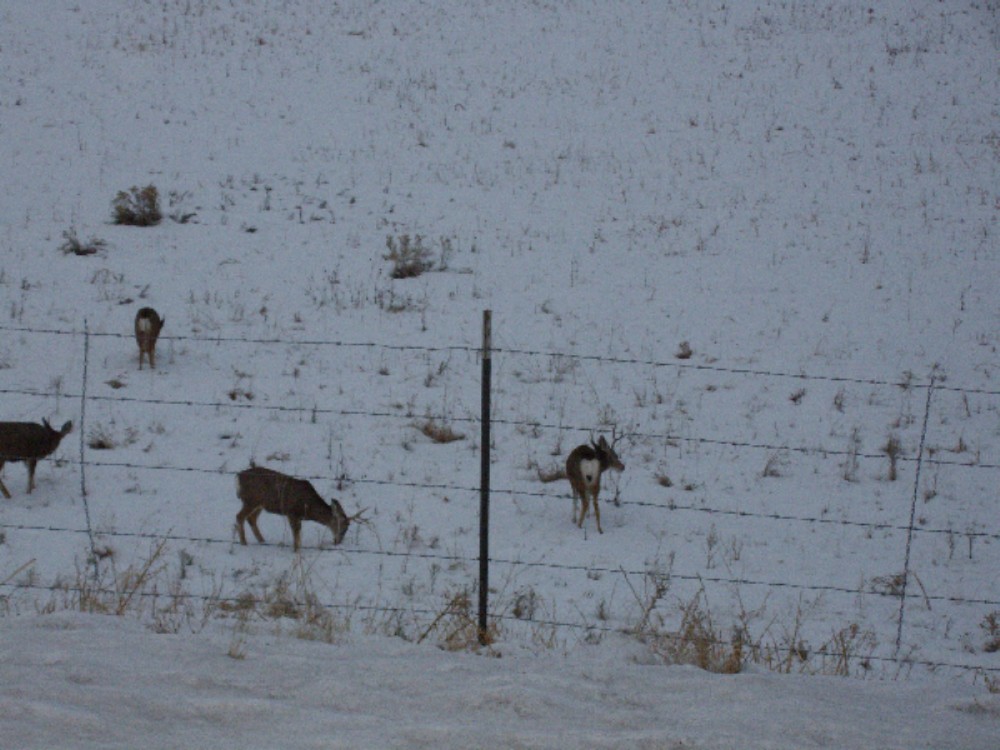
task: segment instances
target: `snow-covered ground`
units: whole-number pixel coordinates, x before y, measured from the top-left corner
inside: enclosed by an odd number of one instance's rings
[[[286,2],[201,0],[12,2],[0,6],[0,419],[75,424],[28,494],[22,464],[4,467],[12,498],[0,500],[0,589],[4,651],[1,746],[49,746],[105,715],[174,717],[188,744],[225,744],[225,716],[244,740],[292,731],[299,745],[507,745],[720,747],[981,746],[997,730],[1000,628],[1000,385],[1000,263],[996,228],[1000,212],[1000,20],[994,7],[971,2],[699,3]],[[308,523],[298,557],[283,519],[262,519],[267,545],[236,543],[234,474],[252,460],[304,478],[366,518],[335,548],[328,531]],[[481,319],[493,314],[491,597],[498,660],[438,651],[462,645],[477,587]],[[576,444],[616,428],[627,469],[604,480],[603,533],[573,527],[567,482],[543,483]],[[669,635],[705,635],[723,661],[737,632],[745,674],[720,678],[663,663],[699,660]],[[111,225],[111,203],[118,191],[154,184],[167,218],[152,229]],[[167,316],[156,369],[139,371],[131,320],[143,304]],[[390,247],[420,236],[432,267],[415,278],[393,279]],[[152,725],[113,719],[105,740],[134,746]],[[89,257],[61,252],[65,232],[104,243]],[[765,673],[766,663],[786,671],[876,677],[852,682]],[[462,437],[439,445],[419,429],[430,421]],[[125,620],[64,614],[86,608],[124,610]],[[410,713],[405,728],[387,725],[401,699]]]
[[[773,750],[900,748],[995,748],[1000,709],[995,700],[966,684],[943,685],[921,681],[867,682],[828,677],[781,676],[755,672],[733,676],[714,675],[694,668],[631,664],[620,649],[580,648],[567,658],[560,654],[493,659],[410,645],[396,639],[362,638],[343,648],[285,638],[256,638],[241,661],[226,656],[230,636],[213,632],[197,638],[154,634],[127,619],[63,614],[4,622],[0,693],[0,744],[6,748],[377,748],[766,748]]]

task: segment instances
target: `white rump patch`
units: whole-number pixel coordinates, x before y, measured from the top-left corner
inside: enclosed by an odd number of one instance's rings
[[[147,333],[151,331],[152,323],[150,319],[145,317],[139,319],[138,325],[138,329],[142,332]]]
[[[585,482],[589,486],[593,486],[596,482],[600,474],[600,462],[596,459],[585,459],[580,461],[580,470]]]

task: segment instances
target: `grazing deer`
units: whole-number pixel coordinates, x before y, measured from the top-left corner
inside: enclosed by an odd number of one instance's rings
[[[292,477],[273,470],[252,465],[237,475],[237,495],[244,505],[236,517],[238,531],[241,544],[247,545],[243,521],[248,521],[258,542],[263,543],[264,539],[255,521],[263,510],[286,517],[292,529],[295,551],[300,550],[300,537],[302,520],[313,521],[329,527],[334,534],[334,544],[340,544],[346,534],[351,520],[359,519],[361,513],[348,517],[338,501],[334,498],[329,505],[321,498],[310,482]]]
[[[596,444],[591,437],[591,445],[579,445],[569,454],[566,464],[566,473],[571,485],[573,496],[573,520],[581,529],[588,510],[589,499],[592,499],[598,532],[602,534],[598,497],[600,489],[600,479],[603,472],[610,468],[622,472],[626,466],[621,462],[614,449],[617,439],[613,431],[611,446],[602,435]],[[577,519],[577,501],[578,497],[582,506]]]
[[[161,319],[155,310],[150,307],[143,307],[137,312],[135,320],[135,335],[139,350],[139,369],[142,370],[143,355],[146,355],[151,368],[155,370],[155,349],[157,340],[165,321],[165,317]]]
[[[72,431],[72,421],[67,421],[59,431],[52,428],[46,419],[40,424],[29,422],[0,422],[0,471],[6,462],[25,462],[28,467],[28,494],[34,489],[34,475],[38,460],[48,456],[56,450],[64,436]],[[11,494],[0,479],[0,490],[7,499],[11,498]]]

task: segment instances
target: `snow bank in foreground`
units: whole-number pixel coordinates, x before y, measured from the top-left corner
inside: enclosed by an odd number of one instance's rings
[[[691,668],[636,665],[622,650],[581,648],[570,660],[562,656],[492,658],[442,652],[392,639],[360,638],[335,646],[272,635],[249,636],[243,659],[228,656],[234,636],[220,627],[197,635],[159,635],[127,619],[62,613],[54,616],[0,618],[0,748],[176,748],[488,747],[589,748],[877,748],[996,748],[1000,729],[1000,697],[960,682],[868,682],[835,678],[782,676],[770,674],[712,675]]]

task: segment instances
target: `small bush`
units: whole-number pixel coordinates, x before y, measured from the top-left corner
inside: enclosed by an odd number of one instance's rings
[[[701,591],[687,604],[681,604],[681,621],[679,629],[675,632],[664,630],[661,624],[656,624],[650,616],[663,592],[659,592],[643,607],[644,611],[641,623],[633,632],[636,637],[650,648],[651,652],[668,664],[690,664],[706,671],[723,674],[735,674],[742,671],[752,652],[746,641],[748,637],[745,627],[734,626],[731,636],[728,640],[715,626]]]
[[[147,227],[159,224],[162,219],[157,188],[153,185],[149,185],[143,188],[133,186],[129,191],[119,191],[113,202],[114,223],[118,225]]]
[[[93,237],[85,242],[81,241],[73,228],[63,232],[64,242],[58,249],[65,254],[74,254],[80,256],[92,255],[106,248],[106,241]]]
[[[871,593],[894,597],[901,597],[907,581],[907,577],[905,572],[873,577],[869,584]]]
[[[433,633],[437,633],[439,649],[450,651],[477,651],[482,647],[486,647],[489,654],[493,652],[490,647],[498,640],[500,633],[495,619],[488,623],[486,631],[481,631],[478,624],[478,618],[473,605],[473,598],[467,590],[461,590],[449,595],[444,609],[440,611],[432,622],[417,639],[416,643],[422,643]]]
[[[859,428],[855,427],[852,431],[844,462],[842,466],[843,471],[842,476],[844,480],[852,483],[858,481],[859,456],[862,443]]]
[[[515,618],[523,620],[531,620],[535,618],[537,612],[540,608],[540,598],[535,589],[529,586],[515,595],[513,607],[511,613]]]
[[[388,252],[383,259],[393,262],[392,278],[397,279],[413,278],[419,276],[433,267],[430,250],[424,247],[422,237],[418,234],[412,238],[406,234],[397,237],[387,236],[386,245]]]
[[[986,642],[983,650],[988,653],[995,653],[1000,652],[1000,609],[987,615],[984,619],[981,625],[986,637]]]
[[[169,217],[175,222],[181,224],[186,224],[192,221],[198,214],[193,211],[185,211],[180,206],[189,196],[188,192],[171,191],[168,196],[168,203],[171,210]]]
[[[816,651],[821,660],[821,673],[829,675],[848,676],[852,674],[851,663],[857,663],[862,670],[867,672],[871,667],[870,657],[877,645],[876,635],[871,630],[864,630],[856,623],[852,623],[833,633],[831,638]]]
[[[103,425],[98,425],[90,430],[87,443],[88,447],[93,450],[111,450],[117,448],[117,442],[107,427]]]
[[[889,481],[896,481],[898,476],[897,466],[899,458],[902,454],[902,446],[899,437],[891,433],[882,449],[884,454],[888,457],[890,463],[888,477]]]
[[[138,441],[139,435],[137,430],[133,427],[124,427],[123,435],[119,437],[114,422],[109,425],[100,423],[92,427],[88,432],[87,445],[91,450],[112,450],[133,445]]]

